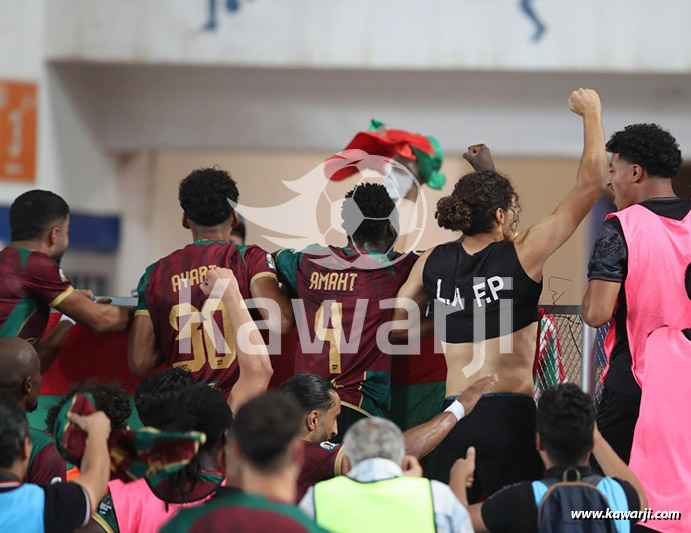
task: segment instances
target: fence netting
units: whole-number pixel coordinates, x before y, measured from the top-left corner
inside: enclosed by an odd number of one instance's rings
[[[583,377],[582,373],[583,361],[582,347],[584,324],[579,313],[573,312],[551,312],[547,310],[541,319],[540,330],[538,339],[539,347],[535,367],[535,383],[536,401],[545,388],[556,384],[570,382],[583,386]],[[595,340],[593,351],[595,359],[595,397],[599,401],[602,391],[601,377],[606,366],[606,358],[604,350],[604,341],[609,326],[605,325],[596,331]]]

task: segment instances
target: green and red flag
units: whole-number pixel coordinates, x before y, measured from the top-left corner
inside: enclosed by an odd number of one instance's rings
[[[341,181],[358,172],[358,166],[346,163],[352,159],[361,160],[356,151],[362,151],[368,155],[397,160],[408,167],[415,174],[421,185],[425,183],[433,189],[439,189],[443,188],[446,178],[440,171],[443,160],[443,152],[440,144],[434,137],[417,134],[404,130],[394,129],[382,122],[372,118],[369,130],[357,133],[345,149],[341,153],[326,160],[326,173],[330,180]]]
[[[136,431],[128,430],[120,430],[112,431],[108,439],[108,446],[111,463],[111,477],[126,481],[131,481],[145,477],[154,484],[187,465],[194,457],[206,438],[205,434],[198,432],[163,432],[153,428],[145,427]],[[57,447],[62,456],[73,464],[79,464],[85,452],[87,433],[67,418],[69,412],[84,416],[97,412],[91,394],[76,394],[62,408],[58,415],[53,429]]]

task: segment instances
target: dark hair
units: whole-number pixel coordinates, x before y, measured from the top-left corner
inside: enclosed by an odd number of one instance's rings
[[[246,236],[246,226],[245,222],[244,217],[238,214],[238,225],[232,229],[232,233],[238,234],[244,243]]]
[[[233,208],[228,200],[237,203],[239,194],[236,184],[227,171],[215,167],[195,170],[180,182],[179,191],[179,202],[188,219],[201,226],[215,226],[229,219],[233,212]]]
[[[687,267],[685,277],[685,287],[686,289],[687,295],[691,300],[691,262]]]
[[[299,406],[295,400],[281,392],[275,391],[269,391],[244,404],[239,410],[234,421],[233,434],[243,457],[253,468],[266,472],[274,472],[282,466],[288,447],[298,436],[303,423],[303,415]]]
[[[0,468],[10,468],[15,461],[21,458],[23,450],[24,439],[29,435],[29,427],[25,412],[20,407],[13,399],[4,394],[0,394]]]
[[[162,429],[169,424],[176,413],[175,401],[184,389],[195,384],[196,381],[190,372],[180,367],[170,367],[146,377],[135,389],[134,400],[139,417],[143,425]]]
[[[198,431],[206,434],[206,440],[201,450],[210,450],[217,445],[226,431],[230,428],[233,420],[231,410],[222,392],[204,383],[196,383],[178,392],[177,398],[174,404],[176,415],[164,429],[168,431],[184,432],[189,431]]]
[[[438,201],[435,216],[440,227],[454,231],[461,231],[468,236],[490,232],[494,229],[495,221],[495,213],[498,208],[505,210],[510,208],[513,198],[518,203],[518,196],[508,178],[488,169],[467,174],[458,180],[451,195],[442,198]]]
[[[585,459],[591,449],[596,412],[593,399],[581,390],[577,385],[566,383],[547,389],[540,398],[537,413],[537,431],[541,438],[546,452],[552,460],[563,466],[574,466]]]
[[[223,437],[226,431],[231,429],[233,420],[230,408],[222,392],[203,383],[196,383],[178,392],[177,397],[171,404],[174,415],[167,426],[160,428],[169,431],[180,432],[197,431],[206,434],[206,439],[199,451],[212,451],[224,442]],[[198,454],[185,467],[175,472],[169,476],[169,486],[173,493],[178,492],[176,497],[185,500],[185,496],[194,489],[201,476],[200,454]]]
[[[619,154],[619,157],[633,164],[638,164],[651,176],[673,178],[677,175],[682,163],[682,158],[677,141],[670,133],[656,124],[635,124],[624,127],[624,130],[615,132],[605,146],[608,152]]]
[[[334,406],[335,402],[333,395],[336,390],[333,384],[328,380],[318,375],[306,373],[297,374],[286,381],[280,386],[280,391],[296,400],[303,411],[303,415],[315,410],[322,412],[326,412]]]
[[[358,242],[370,242],[382,239],[391,221],[391,216],[397,208],[383,185],[372,183],[364,183],[357,186],[346,194],[341,212],[343,221],[342,225],[348,236]]]
[[[111,430],[124,430],[128,425],[128,419],[132,412],[129,394],[123,387],[115,383],[101,383],[93,381],[85,381],[84,383],[70,386],[66,395],[56,404],[49,409],[45,421],[47,430],[52,433],[57,415],[64,404],[71,400],[74,395],[89,393],[93,396],[94,404],[97,410],[104,412],[110,420]]]
[[[59,196],[51,191],[39,190],[31,190],[17,197],[10,207],[10,225],[12,241],[35,240],[44,236],[56,222],[64,220],[69,214],[69,208],[66,202]]]

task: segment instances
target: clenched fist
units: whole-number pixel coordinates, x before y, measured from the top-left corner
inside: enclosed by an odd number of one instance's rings
[[[488,170],[495,170],[494,164],[488,147],[483,144],[477,144],[469,147],[467,152],[463,154],[463,158],[469,162],[475,171]]]
[[[229,269],[216,267],[217,268],[209,269],[204,280],[200,285],[201,290],[206,296],[210,296],[217,281],[226,286],[224,292],[227,296],[241,298],[240,292],[237,280],[232,270]]]
[[[571,111],[581,116],[584,116],[589,113],[600,113],[601,109],[601,104],[599,95],[595,90],[580,88],[573,91],[568,100],[568,104]]]

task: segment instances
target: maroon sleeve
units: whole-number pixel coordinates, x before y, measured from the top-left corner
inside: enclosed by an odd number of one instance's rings
[[[319,443],[306,443],[304,450],[304,459],[298,479],[297,501],[299,502],[307,491],[308,488],[319,482],[327,480],[342,474],[343,446],[327,442]]]
[[[28,473],[27,480],[32,483],[39,485],[46,485],[50,484],[57,478],[64,482],[66,481],[66,464],[64,459],[60,456],[54,443],[49,443],[40,450],[34,459],[30,472]]]
[[[272,256],[258,246],[250,245],[246,249],[243,259],[248,275],[250,287],[254,281],[262,277],[271,277],[277,281],[277,270]]]
[[[26,268],[28,276],[25,283],[29,291],[33,296],[51,307],[57,306],[73,291],[73,287],[63,274],[56,261],[47,255],[42,253],[34,252],[27,258]]]

